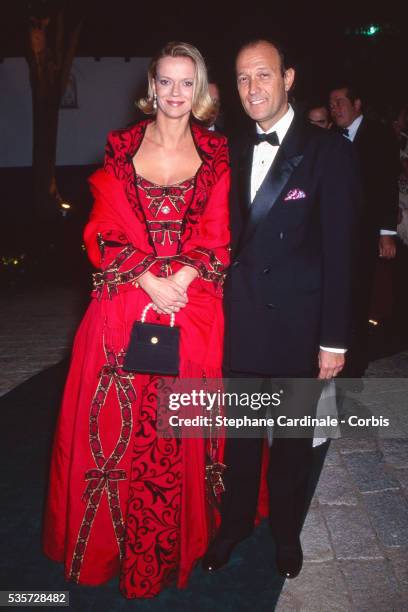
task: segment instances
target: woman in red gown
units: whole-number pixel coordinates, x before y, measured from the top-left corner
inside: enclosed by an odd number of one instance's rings
[[[174,582],[184,588],[193,565],[206,551],[215,514],[206,497],[206,459],[208,440],[158,437],[156,433],[156,393],[165,380],[163,376],[129,373],[121,369],[132,326],[148,303],[154,303],[149,315],[168,325],[168,314],[174,312],[180,331],[180,378],[220,378],[223,334],[222,283],[229,256],[228,202],[229,172],[226,138],[190,122],[192,116],[205,121],[213,111],[203,58],[193,46],[183,43],[169,43],[152,62],[149,71],[149,95],[142,103],[143,109],[155,116],[130,128],[113,132],[108,137],[104,166],[89,179],[95,203],[84,236],[89,257],[99,271],[95,273],[92,300],[76,334],[71,363],[53,445],[48,498],[44,518],[43,544],[45,553],[54,560],[64,562],[66,580],[97,586],[119,573],[120,591],[128,598],[156,596],[164,586]]]

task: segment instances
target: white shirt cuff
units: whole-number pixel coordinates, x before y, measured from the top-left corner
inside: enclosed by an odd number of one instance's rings
[[[320,345],[320,349],[323,350],[330,352],[342,354],[346,353],[347,349],[343,348],[332,348],[321,346]]]
[[[389,235],[393,236],[397,234],[397,232],[392,230],[381,229],[380,231],[380,235]]]

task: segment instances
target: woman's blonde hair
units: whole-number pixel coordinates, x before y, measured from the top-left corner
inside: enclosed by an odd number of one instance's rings
[[[161,50],[151,61],[148,70],[148,92],[147,97],[141,99],[136,102],[137,106],[146,114],[155,114],[156,110],[154,107],[154,90],[153,83],[157,73],[157,67],[160,59],[167,57],[186,57],[191,59],[195,66],[195,74],[192,104],[192,113],[195,118],[205,122],[210,121],[216,116],[216,106],[212,100],[208,90],[208,79],[206,65],[203,57],[196,47],[188,43],[182,42],[169,42]]]

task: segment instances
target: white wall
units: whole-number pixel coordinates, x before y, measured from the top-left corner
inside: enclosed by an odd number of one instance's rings
[[[91,58],[75,58],[73,65],[72,72],[76,79],[78,98],[78,109],[60,109],[57,155],[57,165],[78,165],[98,163],[102,160],[107,132],[125,126],[135,118],[134,102],[138,94],[144,95],[147,69],[149,58],[132,58],[126,63],[123,58],[103,58],[98,62]],[[27,63],[24,58],[9,58],[0,63],[0,167],[30,166],[32,153],[32,126],[31,94]]]

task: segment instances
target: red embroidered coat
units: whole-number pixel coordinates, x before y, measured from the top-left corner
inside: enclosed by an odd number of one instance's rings
[[[129,128],[109,134],[104,167],[89,178],[95,201],[84,235],[87,251],[92,262],[99,270],[95,273],[92,300],[76,334],[71,363],[53,445],[48,498],[44,519],[43,545],[45,553],[53,559],[64,562],[66,579],[95,586],[119,573],[121,591],[128,598],[153,596],[175,579],[179,587],[185,586],[195,561],[204,554],[208,543],[210,516],[205,494],[205,441],[201,439],[159,439],[156,430],[156,397],[164,377],[128,374],[121,367],[131,328],[150,298],[137,284],[138,277],[149,269],[155,274],[165,276],[185,265],[194,266],[200,274],[188,288],[189,303],[175,318],[180,330],[180,378],[221,378],[222,341],[223,337],[222,281],[229,258],[228,196],[229,172],[226,138],[193,124],[190,129],[202,163],[195,176],[188,181],[164,188],[136,176],[132,159],[142,141],[148,120]]]

